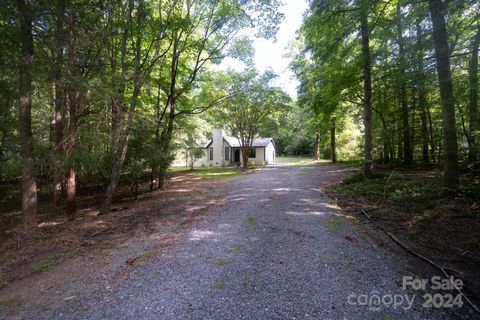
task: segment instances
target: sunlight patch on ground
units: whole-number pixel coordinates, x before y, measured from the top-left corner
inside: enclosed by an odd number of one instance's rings
[[[193,190],[191,189],[174,189],[170,191],[177,192],[190,192]]]
[[[38,225],[39,228],[43,228],[55,226],[60,224],[64,221],[53,221],[51,222],[43,222],[39,224]]]
[[[350,220],[357,220],[357,218],[352,216],[339,213],[335,213],[334,215],[340,217]]]
[[[191,235],[190,240],[194,241],[198,241],[204,239],[209,238],[215,235],[216,233],[211,231],[203,230],[195,230],[190,233]]]
[[[295,191],[300,191],[300,189],[296,188],[276,188],[271,191],[273,191],[277,192],[277,191],[281,192],[285,192],[286,190],[286,192]]]
[[[325,212],[313,211],[288,211],[284,213],[292,216],[306,216],[310,215],[315,216],[325,216],[326,214]]]

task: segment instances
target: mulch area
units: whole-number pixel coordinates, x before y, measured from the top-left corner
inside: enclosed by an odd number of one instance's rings
[[[437,192],[441,185],[440,171],[436,169],[425,168],[403,169],[405,168],[380,167],[375,170],[375,174],[383,175],[383,183],[388,187],[388,183],[393,184],[389,178],[394,170],[394,175],[401,181],[398,193],[405,192],[409,193],[399,201],[382,195],[382,188],[378,194],[355,191],[348,185],[339,184],[328,189],[327,193],[348,213],[364,221],[365,218],[360,209],[367,212],[370,217],[387,231],[393,234],[410,248],[419,253],[431,259],[449,271],[452,275],[463,280],[469,293],[480,301],[480,204],[479,181],[466,174],[462,176],[461,189],[452,194],[441,194]]]
[[[226,188],[219,187],[224,181],[207,181],[184,174],[177,174],[171,177],[164,189],[142,193],[135,202],[127,190],[120,192],[110,214],[98,216],[98,204],[102,195],[101,190],[81,195],[78,199],[77,219],[72,222],[67,222],[62,212],[58,212],[51,206],[50,201],[40,199],[39,205],[40,223],[37,231],[26,233],[20,223],[20,212],[3,208],[0,214],[1,225],[5,227],[0,246],[0,289],[12,282],[51,268],[75,256],[89,251],[115,247],[123,243],[128,239],[139,234],[163,234],[180,222],[194,218],[196,214],[222,196]]]

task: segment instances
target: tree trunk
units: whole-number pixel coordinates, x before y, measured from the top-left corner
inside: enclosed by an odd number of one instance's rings
[[[469,150],[469,154],[468,158],[470,162],[474,162],[478,161],[479,146],[478,145],[478,136],[477,138],[479,128],[478,128],[480,119],[478,115],[478,57],[480,41],[480,26],[479,24],[472,46],[472,55],[469,64],[468,75],[469,73],[469,107],[468,111],[469,121],[469,135],[470,139]]]
[[[119,180],[128,149],[128,142],[130,134],[130,129],[132,125],[133,121],[133,110],[129,110],[128,114],[127,123],[127,127],[126,127],[123,140],[117,146],[117,147],[113,163],[112,164],[112,169],[109,183],[105,192],[104,199],[100,210],[100,214],[105,214],[110,212],[114,194],[118,185]]]
[[[362,48],[363,71],[364,85],[364,94],[365,102],[364,111],[365,149],[364,169],[365,173],[370,173],[373,168],[372,153],[372,131],[373,127],[372,120],[372,92],[371,69],[371,62],[369,42],[369,34],[367,10],[365,1],[361,1],[362,5],[360,11],[361,28]]]
[[[417,52],[417,73],[418,97],[422,119],[422,137],[423,145],[422,147],[423,161],[428,162],[431,160],[435,162],[435,142],[434,138],[433,125],[431,117],[430,109],[427,98],[426,79],[423,60],[424,58],[424,52],[423,33],[421,25],[421,15],[416,20],[415,24],[416,26]],[[425,153],[425,141],[427,141],[427,153]],[[425,129],[423,126],[423,122],[425,119]]]
[[[433,141],[430,141],[429,136],[429,132],[428,128],[429,124],[428,117],[428,102],[426,97],[425,78],[425,74],[423,60],[424,56],[423,41],[423,34],[421,26],[421,19],[422,18],[418,17],[415,22],[416,32],[416,73],[417,71],[416,79],[416,83],[418,94],[418,102],[421,122],[422,146],[422,159],[425,163],[429,163],[431,155],[434,160],[434,155],[429,153],[429,144],[433,145]],[[434,149],[432,146],[432,152]]]
[[[171,163],[171,158],[170,153],[171,143],[173,136],[174,125],[176,108],[176,97],[172,94],[168,99],[169,111],[169,115],[167,119],[166,127],[161,134],[160,139],[160,148],[163,160],[159,167],[159,180],[158,187],[163,188],[165,184],[166,173]]]
[[[73,91],[68,96],[69,121],[68,130],[68,146],[67,144],[68,161],[69,165],[67,175],[67,183],[66,212],[67,220],[71,221],[75,220],[76,216],[76,167],[75,154],[76,150],[77,128],[77,93]]]
[[[67,220],[70,221],[74,221],[76,218],[76,168],[74,164],[73,163],[69,170],[67,178],[67,189],[66,210]]]
[[[28,0],[18,0],[19,9],[20,31],[21,55],[19,66],[19,132],[22,161],[23,161],[22,178],[22,216],[25,229],[32,229],[37,227],[37,189],[34,168],[33,140],[32,136],[31,121],[32,83],[32,68],[34,56],[34,51],[32,29],[32,19],[30,15],[31,11],[29,7],[30,3]]]
[[[248,147],[242,147],[241,149],[242,155],[242,159],[243,161],[242,168],[245,171],[249,170],[248,169]]]
[[[66,216],[68,221],[73,221],[76,217],[76,161],[75,157],[76,149],[78,125],[77,111],[80,98],[80,94],[74,80],[70,80],[66,90],[67,94],[68,116],[67,147],[66,145],[68,162],[66,185]],[[69,36],[67,68],[71,77],[74,78],[78,75],[78,70],[76,65],[77,57],[76,38],[73,31]],[[68,23],[71,30],[75,29],[75,23],[76,23],[74,15],[70,14]],[[73,7],[68,8],[73,11]]]
[[[53,182],[53,194],[54,204],[57,208],[60,206],[62,197],[65,192],[65,186],[64,175],[62,167],[62,159],[64,155],[63,141],[64,139],[64,125],[65,97],[65,91],[63,75],[62,71],[63,67],[64,35],[65,0],[58,0],[56,4],[55,50],[54,81],[54,86],[55,90],[54,95],[54,143]]]
[[[403,141],[403,131],[401,115],[399,115],[399,119],[397,121],[398,126],[397,133],[397,144],[398,152],[397,150],[398,159],[403,161],[404,157],[403,146],[404,146]]]
[[[336,123],[335,118],[332,118],[332,124],[330,132],[331,140],[331,151],[332,155],[331,157],[332,163],[336,163],[337,162],[336,149],[336,141],[335,137],[336,133],[335,134],[336,128]]]
[[[154,146],[158,152],[160,148],[160,127],[165,115],[168,105],[165,105],[162,112],[160,112],[161,94],[161,86],[159,85],[157,89],[156,108],[156,116],[155,133]],[[158,163],[156,158],[155,160],[152,160],[151,173],[151,191],[153,191],[154,185],[154,180],[157,175],[158,177],[159,167]],[[156,157],[163,156],[155,152],[154,154]],[[158,187],[160,187],[160,180],[158,180]]]
[[[422,158],[423,162],[428,163],[429,163],[429,140],[428,136],[427,117],[427,113],[425,109],[425,106],[420,105],[421,130],[422,134]]]
[[[429,0],[429,4],[433,30],[433,38],[435,49],[436,65],[438,76],[442,109],[443,129],[444,176],[444,185],[448,188],[453,188],[457,187],[459,182],[458,161],[458,151],[455,121],[455,109],[453,91],[451,76],[449,50],[445,20],[443,10],[443,4],[441,0]]]
[[[314,152],[314,156],[315,160],[319,160],[320,158],[320,139],[321,137],[319,132],[317,132],[316,135],[315,148]]]
[[[413,156],[412,151],[410,136],[409,115],[407,96],[406,84],[405,71],[406,64],[404,44],[403,34],[403,30],[401,22],[401,8],[400,4],[397,4],[397,40],[399,47],[399,63],[400,85],[400,98],[402,115],[403,147],[403,159],[405,164],[407,165],[411,164]]]
[[[436,162],[435,149],[436,151],[436,144],[434,139],[434,135],[433,124],[430,109],[427,105],[426,107],[426,111],[428,120],[429,128],[430,149],[430,157],[432,161]]]
[[[141,57],[142,34],[140,32],[136,35],[135,50],[135,68],[133,86],[133,91],[130,100],[125,131],[123,135],[123,140],[114,149],[116,153],[114,158],[110,182],[106,190],[103,203],[101,207],[100,214],[105,214],[111,211],[111,206],[114,194],[118,185],[121,173],[128,149],[128,142],[132,127],[134,114],[138,101],[140,93],[144,83],[145,78],[148,74],[143,75],[141,68],[142,68]],[[143,1],[140,1],[137,13],[137,22],[140,29],[143,24],[144,15],[143,6]],[[123,31],[128,31],[128,26],[131,20],[131,13],[133,9],[133,1],[130,1],[127,18],[127,28]],[[125,87],[123,84],[120,88],[121,92],[117,97],[119,99],[117,104],[123,105],[123,95]],[[122,47],[122,57],[126,57],[127,44],[126,39]],[[125,80],[126,68],[126,64],[122,62],[122,79]]]

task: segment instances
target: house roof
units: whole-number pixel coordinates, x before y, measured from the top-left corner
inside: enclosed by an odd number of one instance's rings
[[[209,141],[201,142],[197,143],[198,147],[201,148],[206,148],[211,144],[212,140],[207,140]]]
[[[251,147],[266,147],[271,141],[273,144],[273,138],[258,138],[254,139],[252,144]],[[224,138],[224,140],[232,147],[239,147],[241,146],[239,141],[238,138],[226,135],[222,137]],[[212,142],[212,140],[210,140],[207,142],[199,145],[203,148],[207,148]]]

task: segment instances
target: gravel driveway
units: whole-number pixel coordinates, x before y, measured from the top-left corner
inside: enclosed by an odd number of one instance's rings
[[[360,319],[447,319],[451,317],[439,310],[421,308],[421,297],[417,295],[412,308],[406,311],[407,301],[395,307],[389,303],[379,306],[362,304],[361,295],[412,296],[412,292],[402,290],[402,276],[407,274],[404,260],[379,246],[362,232],[362,228],[355,220],[344,215],[320,190],[331,181],[336,181],[348,171],[344,167],[329,165],[299,167],[291,166],[276,166],[231,179],[232,189],[224,203],[213,208],[207,216],[197,221],[169,246],[143,263],[125,279],[100,294],[80,302],[74,302],[57,311],[55,317],[59,319]]]

